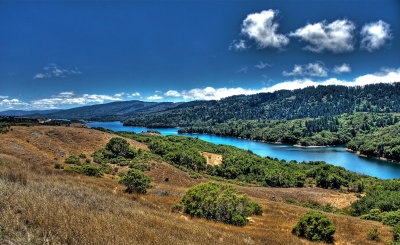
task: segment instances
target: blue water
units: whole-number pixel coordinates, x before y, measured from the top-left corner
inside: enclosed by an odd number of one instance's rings
[[[163,135],[178,135],[198,138],[212,143],[230,145],[243,149],[250,150],[261,156],[268,156],[279,159],[303,161],[324,161],[331,164],[344,167],[348,170],[384,179],[400,178],[400,164],[377,159],[361,157],[353,153],[347,152],[345,148],[340,146],[335,147],[315,148],[301,148],[286,144],[278,144],[259,142],[249,140],[230,137],[209,135],[205,134],[177,134],[178,128],[150,129],[158,131]],[[91,127],[101,127],[115,131],[126,131],[140,133],[140,132],[150,130],[142,127],[131,127],[125,126],[120,122],[92,122],[86,124]]]

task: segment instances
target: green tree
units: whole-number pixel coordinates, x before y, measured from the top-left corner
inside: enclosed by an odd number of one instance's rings
[[[192,216],[218,221],[239,226],[242,226],[248,223],[247,217],[254,214],[257,215],[261,215],[262,211],[261,206],[254,202],[250,201],[248,197],[231,185],[214,182],[208,182],[193,187],[188,190],[182,199],[180,203],[183,207],[184,212]]]
[[[330,243],[333,242],[333,234],[335,233],[336,229],[331,220],[325,215],[320,212],[316,211],[310,211],[301,217],[299,221],[293,229],[293,233],[298,236],[306,238],[313,241],[318,241]]]
[[[147,192],[147,189],[151,187],[150,183],[151,181],[150,177],[146,175],[140,171],[135,169],[130,169],[125,175],[120,178],[119,183],[124,185],[128,188],[125,190],[129,193],[130,193],[134,192],[143,194]]]
[[[129,148],[129,144],[125,139],[119,138],[113,138],[107,143],[106,148],[106,150],[111,152],[112,153],[112,157],[116,157],[120,156],[124,157],[128,156],[130,150]]]

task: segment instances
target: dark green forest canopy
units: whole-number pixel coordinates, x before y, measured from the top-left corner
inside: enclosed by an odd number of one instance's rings
[[[277,120],[230,120],[224,123],[212,124],[204,124],[187,127],[178,131],[181,133],[190,133],[211,134],[238,137],[254,140],[259,140],[269,142],[280,142],[297,144],[303,146],[316,146],[339,145],[347,144],[347,147],[354,151],[358,151],[362,154],[370,156],[383,157],[394,160],[400,160],[400,115],[393,113],[369,113],[357,112],[343,114],[339,116],[327,116],[311,119]]]
[[[301,118],[314,118],[322,116],[334,116],[354,112],[374,112],[385,113],[400,112],[400,83],[382,84],[367,85],[362,87],[330,86],[326,86],[310,87],[291,91],[287,90],[282,90],[271,93],[263,93],[252,95],[241,95],[228,97],[217,101],[200,101],[185,103],[174,108],[159,112],[128,118],[123,122],[127,125],[153,127],[185,127],[203,123],[212,124],[225,122],[232,119],[237,120],[269,119],[286,120]]]

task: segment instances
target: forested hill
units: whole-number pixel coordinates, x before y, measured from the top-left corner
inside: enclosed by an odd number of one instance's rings
[[[50,118],[75,119],[100,120],[121,120],[121,119],[139,114],[144,114],[154,112],[162,111],[171,108],[175,107],[182,103],[164,102],[147,102],[132,100],[133,101],[113,102],[104,104],[87,106],[79,107],[60,111],[55,113],[47,114],[45,116]],[[42,117],[44,115],[39,115]]]
[[[361,87],[331,86],[325,86],[311,87],[291,91],[287,90],[282,90],[271,93],[263,93],[252,95],[242,95],[229,97],[216,101],[205,101],[194,103],[190,105],[183,104],[174,108],[165,111],[132,117],[124,121],[126,125],[144,126],[151,127],[161,127],[190,126],[198,124],[211,124],[224,122],[230,119],[243,119],[247,120],[258,119],[281,119],[314,118],[321,116],[332,116],[352,112],[400,112],[400,83],[382,84],[369,85]]]

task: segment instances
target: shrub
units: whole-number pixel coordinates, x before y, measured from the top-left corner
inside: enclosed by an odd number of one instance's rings
[[[193,187],[188,190],[182,199],[180,203],[182,206],[183,212],[196,217],[219,221],[229,224],[240,226],[242,226],[248,223],[247,217],[254,214],[259,215],[263,213],[260,205],[252,201],[244,194],[231,185],[214,182],[208,182]]]
[[[380,221],[382,220],[382,213],[380,209],[371,209],[368,214],[361,215],[360,218],[363,219],[369,220]]]
[[[101,177],[103,174],[103,173],[100,167],[88,164],[89,165],[84,165],[82,166],[83,170],[84,173],[89,176],[97,177]]]
[[[147,189],[151,187],[150,183],[151,181],[150,177],[149,177],[140,171],[135,169],[130,169],[126,174],[122,176],[119,182],[120,184],[124,184],[127,188],[126,190],[129,194],[130,193],[134,192],[143,194],[147,192]]]
[[[119,156],[126,157],[129,155],[130,149],[129,144],[125,139],[119,138],[112,138],[107,144],[105,148],[106,150],[111,152],[112,153],[112,157],[117,157]]]
[[[78,157],[82,159],[86,158],[86,155],[84,153],[80,153]]]
[[[94,165],[88,164],[80,166],[73,166],[65,168],[66,171],[75,172],[81,174],[85,174],[89,176],[96,177],[101,177],[103,174],[103,172],[100,167]]]
[[[59,163],[55,163],[54,166],[54,168],[59,169],[63,169],[63,165]]]
[[[367,232],[367,236],[369,240],[378,241],[380,241],[379,232],[378,227],[375,226],[372,230]]]
[[[393,240],[396,242],[400,242],[400,224],[398,224],[394,227],[393,232]]]
[[[386,212],[382,213],[381,215],[382,219],[382,223],[386,225],[392,226],[396,226],[396,225],[400,224],[400,210],[396,210],[398,211]]]
[[[80,160],[79,157],[78,157],[74,155],[71,155],[67,158],[66,158],[64,162],[68,164],[80,164]]]
[[[333,234],[335,233],[336,229],[331,220],[325,215],[320,212],[316,211],[310,211],[301,217],[299,221],[293,229],[293,233],[300,237],[303,237],[310,240],[315,241],[327,242],[329,243],[333,242]]]

